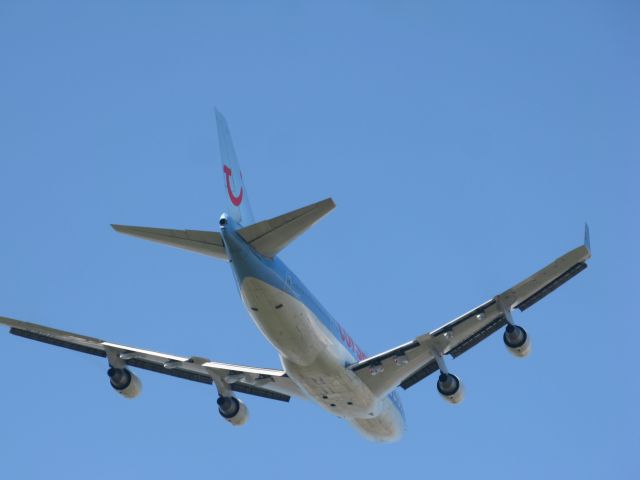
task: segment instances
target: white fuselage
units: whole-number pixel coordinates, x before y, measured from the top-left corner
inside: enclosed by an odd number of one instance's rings
[[[388,396],[376,397],[354,372],[345,367],[356,360],[352,353],[343,345],[336,338],[306,305],[292,295],[254,277],[245,277],[240,286],[240,293],[250,315],[262,333],[279,352],[283,368],[294,382],[314,401],[324,409],[351,422],[356,429],[369,438],[380,441],[393,441],[403,435],[404,421],[400,412]]]

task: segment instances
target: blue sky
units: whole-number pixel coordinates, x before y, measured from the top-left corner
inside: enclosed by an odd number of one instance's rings
[[[113,474],[162,478],[207,478],[224,475],[325,479],[329,476],[371,478],[424,475],[453,477],[538,478],[549,473],[570,478],[637,478],[640,422],[637,405],[638,280],[638,202],[640,107],[639,5],[634,1],[459,2],[230,2],[38,2],[6,0],[0,3],[0,293],[1,314],[159,351],[276,368],[278,357],[244,312],[228,266],[212,259],[120,236],[109,230],[110,223],[213,230],[225,205],[213,113],[216,105],[228,118],[257,218],[267,218],[332,195],[338,209],[284,251],[283,258],[367,352],[379,352],[437,327],[524,278],[582,241],[582,222],[590,221],[594,256],[588,270],[518,318],[533,338],[533,355],[522,361],[508,355],[498,334],[449,365],[466,383],[467,398],[457,407],[440,400],[431,377],[402,395],[410,426],[403,441],[389,446],[367,443],[343,422],[300,400],[287,404],[246,397],[252,416],[247,426],[235,430],[218,418],[215,389],[141,371],[144,395],[128,403],[109,389],[105,361],[5,335],[0,336],[1,411],[0,460],[5,478],[41,478],[48,476],[112,478]]]

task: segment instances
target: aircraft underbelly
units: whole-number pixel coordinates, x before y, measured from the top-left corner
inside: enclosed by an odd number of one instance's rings
[[[355,360],[352,355],[302,302],[285,292],[255,278],[244,278],[241,287],[241,295],[255,324],[280,353],[283,367],[291,379],[314,401],[330,413],[349,420],[354,427],[372,439],[387,441],[399,438],[403,430],[403,421],[400,414],[387,397],[377,398],[354,372],[344,367]]]
[[[243,280],[240,291],[243,300],[254,322],[258,328],[282,356],[300,365],[310,365],[332,341],[307,307],[290,295],[255,278],[249,277]]]
[[[376,398],[365,384],[350,371],[330,360],[328,355],[311,366],[300,366],[292,364],[282,357],[283,367],[291,378],[306,392],[313,401],[330,413],[349,421],[353,427],[372,440],[383,441],[392,441],[400,438],[404,430],[404,419],[388,397]]]

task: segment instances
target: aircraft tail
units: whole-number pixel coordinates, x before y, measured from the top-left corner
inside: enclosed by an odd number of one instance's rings
[[[237,231],[249,245],[266,257],[272,258],[280,251],[334,208],[335,204],[331,197],[319,202],[306,206],[271,219],[265,220],[243,228]]]
[[[216,108],[215,112],[219,141],[220,154],[224,179],[224,185],[228,202],[228,213],[235,221],[241,225],[251,225],[254,221],[247,193],[226,119]]]
[[[333,200],[329,198],[270,219],[255,223],[252,213],[226,120],[221,113],[215,110],[225,187],[229,203],[227,214],[241,227],[236,231],[247,243],[262,255],[271,258],[335,207]],[[223,259],[228,259],[223,240],[219,232],[193,230],[181,230],[122,225],[111,225],[117,232]]]
[[[264,221],[259,222],[237,230],[238,234],[253,248],[261,254],[267,257],[272,258],[290,243],[334,208],[335,204],[330,197],[321,201]],[[228,260],[221,234],[217,232],[193,230],[181,230],[122,225],[113,224],[113,229],[120,233],[168,245],[214,257]]]

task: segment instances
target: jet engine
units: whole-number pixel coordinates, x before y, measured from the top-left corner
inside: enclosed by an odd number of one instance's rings
[[[245,424],[249,417],[248,409],[243,402],[232,396],[227,397],[223,396],[219,396],[217,402],[220,415],[231,424],[235,426],[240,426]]]
[[[132,399],[138,396],[141,392],[142,388],[142,384],[139,378],[134,374],[125,368],[118,368],[110,367],[107,373],[110,379],[111,386],[119,393],[127,399]]]
[[[531,345],[530,338],[525,330],[519,326],[511,324],[507,326],[503,335],[503,340],[508,350],[517,357],[526,357],[531,351]]]
[[[464,390],[462,382],[455,375],[448,373],[441,373],[437,382],[437,390],[444,399],[453,404],[459,403],[463,400],[464,394]]]

